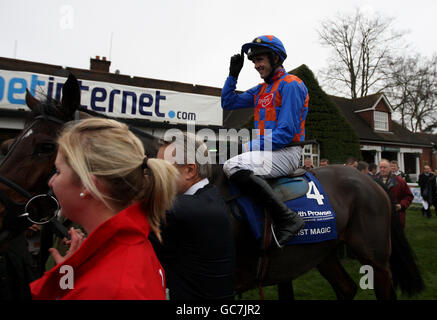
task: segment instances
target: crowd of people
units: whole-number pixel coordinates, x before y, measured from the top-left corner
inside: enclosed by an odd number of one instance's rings
[[[407,176],[404,172],[400,170],[398,162],[394,160],[381,159],[379,164],[371,163],[364,161],[359,161],[354,157],[348,157],[345,161],[344,166],[354,167],[362,173],[370,176],[388,189],[395,202],[397,212],[398,210],[402,226],[405,227],[405,214],[406,210],[411,204],[414,197],[407,183]],[[423,171],[419,176],[417,182],[420,188],[420,194],[422,198],[422,215],[430,218],[432,217],[431,208],[433,205],[437,216],[437,169],[433,170],[429,165],[424,165]],[[310,157],[305,157],[302,168],[309,170],[315,167]],[[329,159],[321,159],[319,167],[329,165]]]

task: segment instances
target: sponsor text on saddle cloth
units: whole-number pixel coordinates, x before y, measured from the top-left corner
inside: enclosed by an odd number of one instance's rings
[[[304,228],[300,230],[298,234],[291,239],[287,244],[313,243],[337,239],[336,218],[328,198],[322,187],[316,178],[307,171],[302,177],[294,178],[280,178],[273,186],[273,190],[280,192],[279,188],[296,188],[295,193],[301,191],[301,195],[291,200],[284,199],[287,206],[298,213],[302,217],[305,222]],[[260,239],[262,235],[264,216],[262,208],[253,203],[247,196],[240,196],[237,200],[238,205],[243,214],[247,219],[256,239]],[[239,191],[235,186],[231,185],[231,192],[238,195]]]

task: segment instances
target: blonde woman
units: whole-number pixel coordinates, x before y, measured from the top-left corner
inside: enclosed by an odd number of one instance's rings
[[[55,164],[57,173],[50,179],[49,183],[60,203],[63,215],[84,228],[88,235],[85,240],[75,229],[70,229],[71,241],[70,249],[63,258],[54,248],[50,250],[57,264],[41,278],[31,283],[31,291],[34,299],[165,299],[165,283],[164,272],[148,239],[150,230],[160,239],[160,222],[171,205],[176,192],[177,170],[165,161],[145,158],[143,144],[125,125],[113,120],[91,118],[73,124],[65,128],[58,140],[59,148]]]

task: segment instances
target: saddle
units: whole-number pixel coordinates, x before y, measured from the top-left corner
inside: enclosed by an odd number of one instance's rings
[[[276,178],[268,179],[267,181],[275,192],[279,195],[283,202],[284,202],[298,198],[304,195],[308,192],[309,188],[309,184],[307,180],[302,176],[306,173],[305,169],[300,168],[295,170],[293,174],[285,177]]]
[[[277,192],[280,197],[284,202],[298,198],[304,195],[308,192],[309,186],[307,180],[303,177],[307,171],[303,168],[299,168],[291,174],[287,176],[275,178],[270,178],[266,180],[275,192]],[[235,200],[241,197],[241,193],[237,193],[226,198],[226,203],[230,203]],[[234,216],[237,220],[241,220],[240,214],[234,211],[234,208],[232,208],[232,212]]]

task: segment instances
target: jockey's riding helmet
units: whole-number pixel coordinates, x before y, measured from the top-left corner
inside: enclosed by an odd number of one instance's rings
[[[278,55],[280,59],[280,64],[285,60],[287,56],[286,51],[281,41],[277,37],[270,35],[264,35],[256,38],[251,42],[247,43],[242,46],[242,50],[247,54],[249,60],[251,60],[257,55],[266,53],[270,54],[273,53]]]

